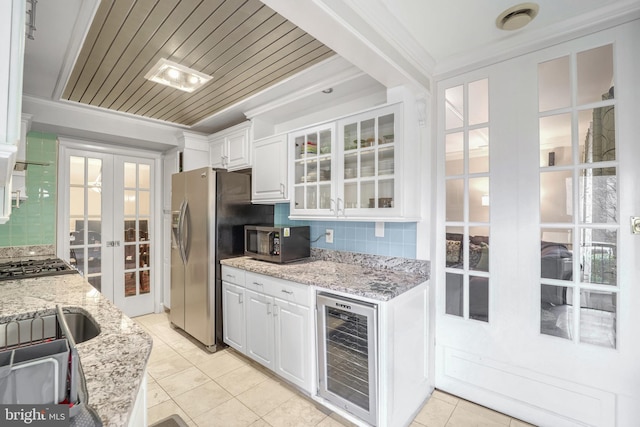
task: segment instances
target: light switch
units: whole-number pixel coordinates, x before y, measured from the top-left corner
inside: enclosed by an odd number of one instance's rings
[[[375,225],[375,237],[384,237],[384,227],[385,223],[383,222],[376,222]]]
[[[632,234],[640,234],[640,217],[631,217],[631,230]]]

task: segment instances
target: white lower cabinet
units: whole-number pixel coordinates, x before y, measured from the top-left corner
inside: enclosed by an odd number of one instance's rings
[[[246,339],[245,336],[245,311],[244,307],[245,299],[245,289],[241,287],[228,282],[222,282],[223,292],[223,329],[224,341],[230,346],[241,352],[245,352]]]
[[[275,343],[275,352],[276,356],[275,367],[275,372],[289,381],[308,390],[310,380],[311,366],[311,350],[309,329],[310,315],[310,308],[277,298],[274,305]],[[306,342],[310,345],[300,345]]]
[[[312,350],[314,346],[313,325],[311,315],[311,290],[308,286],[281,280],[271,277],[239,270],[226,266],[222,266],[223,290],[223,327],[225,343],[273,371],[284,379],[310,393],[312,392],[313,380]]]
[[[128,426],[131,427],[144,426],[148,425],[147,420],[147,382],[146,367],[142,377],[143,378],[139,389],[137,394],[129,421]]]
[[[247,349],[246,354],[266,367],[274,370],[274,335],[273,312],[273,298],[247,289],[246,292],[247,300],[246,311]]]

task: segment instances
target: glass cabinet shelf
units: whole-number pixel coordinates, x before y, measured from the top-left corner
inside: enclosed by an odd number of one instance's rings
[[[306,130],[294,135],[292,140],[294,156],[294,191],[292,203],[292,210],[330,210],[333,197],[332,193],[333,137],[333,126],[326,125]]]
[[[291,171],[293,188],[291,200],[291,216],[296,217],[335,217],[344,219],[366,217],[398,217],[399,211],[396,199],[400,191],[396,172],[401,128],[401,104],[396,104],[374,109],[333,122],[289,134]]]
[[[396,114],[386,110],[381,114],[376,111],[341,121],[338,127],[341,133],[342,151],[344,209],[369,209],[392,208],[394,204],[394,193]]]

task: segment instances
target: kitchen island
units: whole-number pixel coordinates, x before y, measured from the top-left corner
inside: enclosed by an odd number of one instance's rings
[[[138,325],[117,308],[78,274],[64,275],[5,281],[0,283],[0,323],[32,317],[36,313],[40,315],[53,314],[57,304],[69,312],[80,312],[92,318],[100,326],[100,335],[76,345],[85,377],[88,395],[88,403],[97,413],[105,426],[129,426],[137,410],[146,411],[144,399],[145,381],[145,370],[152,346],[152,338]],[[139,402],[140,395],[143,401]]]

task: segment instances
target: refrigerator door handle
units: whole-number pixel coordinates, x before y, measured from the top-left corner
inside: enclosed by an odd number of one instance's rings
[[[180,212],[178,222],[178,232],[177,238],[178,242],[177,242],[181,258],[185,266],[187,261],[184,245],[184,236],[183,238],[184,230],[184,224],[186,209],[187,202],[183,200],[180,207]]]
[[[181,228],[182,247],[184,258],[185,265],[189,259],[191,236],[190,238],[191,225],[189,203],[185,200],[183,219],[183,225]]]

